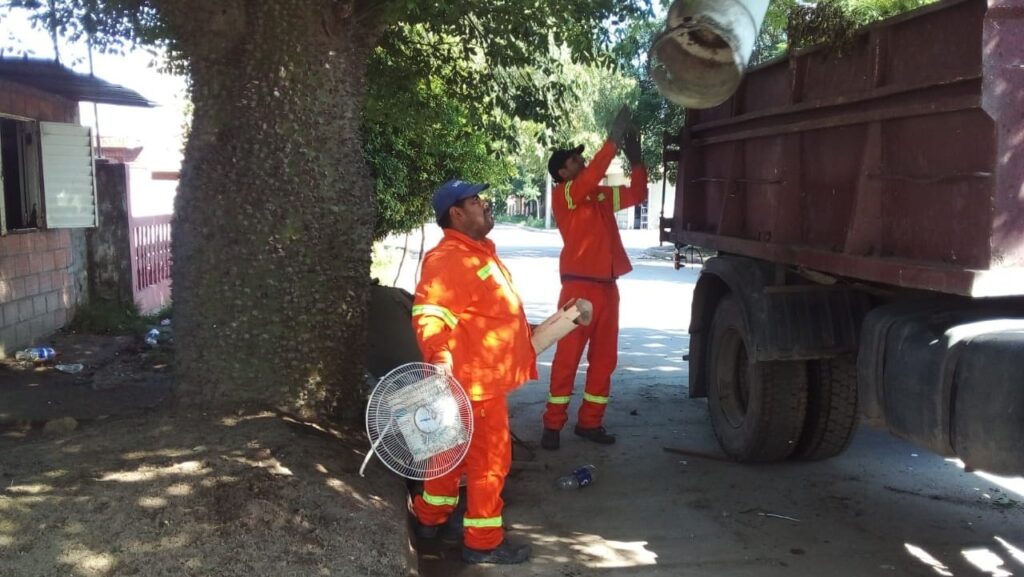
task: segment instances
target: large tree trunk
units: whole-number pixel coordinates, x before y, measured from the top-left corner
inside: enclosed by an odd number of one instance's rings
[[[372,181],[364,161],[359,131],[365,63],[378,33],[357,17],[355,3],[330,0],[183,0],[158,3],[191,73],[194,114],[175,210],[173,279],[178,401],[183,407],[211,411],[274,408],[313,417],[355,412],[361,382],[374,209]]]

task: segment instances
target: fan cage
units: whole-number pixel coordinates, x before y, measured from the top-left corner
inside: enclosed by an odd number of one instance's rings
[[[391,470],[397,474],[413,480],[425,480],[437,478],[452,471],[462,462],[468,450],[473,431],[472,407],[467,394],[457,380],[436,365],[425,363],[409,363],[391,371],[383,377],[371,393],[366,412],[366,430],[372,446],[379,459]],[[417,430],[411,437],[417,443],[412,447],[403,432],[403,426],[408,430],[412,419],[418,419],[418,415],[409,416],[408,412],[417,410],[437,418],[432,423],[439,427],[434,431]],[[418,441],[435,442],[447,447],[443,451],[423,456],[430,449]],[[428,390],[430,395],[429,403],[417,403]]]

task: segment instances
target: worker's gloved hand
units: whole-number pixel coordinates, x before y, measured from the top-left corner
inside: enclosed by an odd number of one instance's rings
[[[631,130],[624,136],[624,144],[623,146],[625,154],[631,165],[642,164],[642,150],[639,132],[635,130]]]
[[[609,139],[612,140],[619,149],[623,149],[625,139],[632,126],[632,119],[630,110],[628,106],[623,106],[617,114],[609,128]]]

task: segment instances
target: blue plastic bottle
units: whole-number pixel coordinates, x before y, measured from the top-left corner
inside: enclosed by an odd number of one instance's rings
[[[563,490],[584,488],[592,484],[595,478],[595,472],[596,468],[593,464],[588,464],[573,471],[572,474],[561,477],[556,482],[557,487]]]
[[[17,352],[15,356],[16,360],[23,361],[43,362],[55,358],[56,354],[54,349],[49,347],[33,347]]]

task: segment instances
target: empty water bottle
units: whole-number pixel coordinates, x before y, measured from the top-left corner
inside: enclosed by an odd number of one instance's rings
[[[559,478],[556,483],[556,486],[561,489],[575,489],[587,487],[592,484],[595,478],[595,474],[596,466],[589,464],[575,470],[570,474]]]
[[[40,362],[53,359],[56,355],[55,350],[49,347],[33,347],[20,351],[18,351],[15,356],[16,360],[21,361],[27,361]]]

